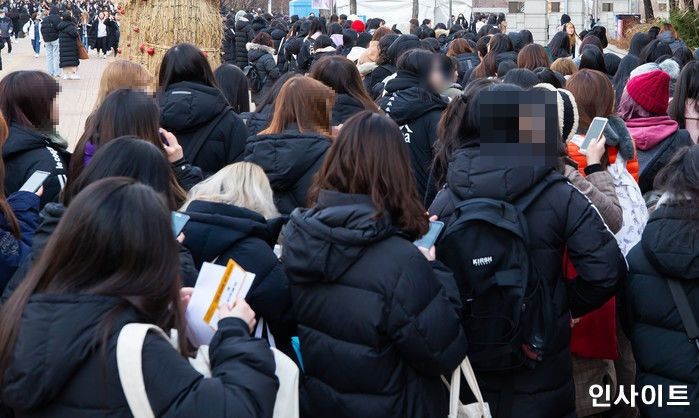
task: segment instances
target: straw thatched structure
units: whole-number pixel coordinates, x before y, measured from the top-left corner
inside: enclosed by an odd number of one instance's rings
[[[223,29],[218,0],[130,0],[124,3],[121,29],[120,50],[123,58],[142,64],[157,76],[159,66],[163,56],[169,48],[179,43],[187,42],[198,46],[207,55],[213,69],[220,64],[220,52]]]

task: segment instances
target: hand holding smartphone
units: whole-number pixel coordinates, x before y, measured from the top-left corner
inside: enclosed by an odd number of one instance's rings
[[[26,191],[32,193],[36,193],[41,188],[43,184],[50,175],[50,173],[48,172],[38,170],[33,173],[20,189],[20,191]]]
[[[428,232],[422,237],[414,242],[414,245],[420,248],[431,249],[435,244],[445,225],[442,221],[430,221],[430,226]]]
[[[608,123],[608,119],[600,117],[595,117],[589,127],[585,138],[579,148],[582,155],[587,155],[588,149],[590,145],[593,141],[599,141],[603,134],[606,127]]]

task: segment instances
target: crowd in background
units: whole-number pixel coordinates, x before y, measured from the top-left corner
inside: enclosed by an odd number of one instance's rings
[[[12,53],[12,38],[16,39],[26,37],[30,40],[35,58],[39,57],[43,45],[47,62],[47,72],[55,77],[61,77],[65,80],[79,80],[78,68],[81,59],[88,59],[88,54],[81,57],[80,48],[87,54],[92,49],[97,56],[104,58],[112,54],[117,55],[120,35],[120,13],[112,0],[68,0],[51,2],[31,0],[7,0],[0,4],[0,52],[7,46],[7,53]],[[0,58],[0,71],[3,62]]]
[[[504,16],[491,15],[468,23],[460,14],[450,27],[427,20],[388,25],[378,18],[276,16],[238,11],[226,14],[221,66],[214,70],[198,46],[182,43],[167,50],[156,78],[138,64],[121,60],[110,62],[102,77],[97,101],[72,154],[56,130],[60,89],[50,73],[17,70],[0,80],[0,289],[0,386],[3,414],[8,417],[133,416],[133,406],[124,398],[117,361],[117,341],[124,324],[142,322],[178,332],[175,344],[148,333],[141,356],[147,401],[156,417],[272,417],[279,384],[270,342],[300,366],[302,376],[299,389],[301,417],[445,417],[449,410],[449,391],[442,381],[468,356],[493,417],[696,417],[699,413],[699,345],[685,318],[699,314],[699,147],[699,62],[669,23],[635,35],[625,58],[604,51],[609,43],[603,26],[578,32],[566,15],[547,46],[535,44],[530,31],[508,32]],[[187,339],[185,310],[204,262],[226,265],[230,258],[256,277],[245,299],[220,307],[218,329],[209,347],[210,378],[196,372],[187,359],[196,349]],[[685,386],[687,405],[618,401],[633,385],[662,387]],[[413,244],[437,220],[447,225],[434,246],[424,249]],[[520,128],[494,144],[494,131],[514,109]],[[19,190],[36,169],[51,173],[37,193]],[[191,216],[181,236],[172,237],[170,210]],[[607,119],[600,140],[584,140],[595,118]],[[530,156],[492,154],[524,145]],[[548,105],[545,114],[526,114],[529,105]],[[608,389],[608,397],[593,400],[595,384]],[[474,397],[463,384],[460,401],[471,403]]]

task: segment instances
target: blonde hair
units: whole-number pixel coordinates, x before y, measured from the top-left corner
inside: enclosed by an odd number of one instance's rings
[[[558,58],[550,66],[551,70],[555,71],[559,73],[564,76],[568,76],[572,75],[578,71],[577,67],[572,59],[568,58]]]
[[[95,105],[95,109],[99,107],[109,93],[119,89],[145,89],[152,85],[153,81],[153,76],[146,68],[139,64],[125,60],[117,60],[110,63],[105,69],[101,78],[98,95]]]
[[[255,164],[247,162],[240,162],[224,167],[211,177],[196,185],[189,191],[187,199],[181,210],[186,210],[190,203],[195,200],[223,203],[245,208],[259,213],[266,219],[272,219],[280,216],[273,199],[273,193],[268,179],[262,168]]]

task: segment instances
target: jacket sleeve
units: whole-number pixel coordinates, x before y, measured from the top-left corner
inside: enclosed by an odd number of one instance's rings
[[[226,145],[226,163],[231,164],[237,162],[243,161],[246,145],[246,141],[249,136],[249,132],[245,124],[240,117],[230,110],[232,122],[231,129],[227,132],[228,138]]]
[[[210,345],[211,378],[205,378],[193,369],[187,360],[174,350],[168,341],[159,336],[149,334],[143,348],[143,370],[146,392],[156,416],[165,418],[186,417],[271,417],[278,387],[278,382],[274,374],[275,366],[273,355],[266,342],[250,337],[247,326],[242,320],[234,318],[219,320],[219,327]]]
[[[572,187],[567,207],[567,216],[565,229],[567,249],[578,275],[574,280],[567,282],[570,308],[573,317],[578,317],[599,307],[615,294],[618,286],[628,273],[626,262],[613,235],[608,229],[595,209],[584,195]]]
[[[264,62],[265,71],[268,75],[269,80],[268,81],[269,85],[273,84],[274,80],[278,79],[280,76],[280,71],[275,62],[274,59],[271,55],[266,55]]]
[[[299,52],[297,56],[297,64],[299,69],[303,73],[307,73],[313,60],[313,56],[310,52],[310,41],[303,41]]]
[[[437,275],[448,275],[450,280],[454,282],[453,275],[442,270],[435,272],[432,266],[415,250],[415,254],[403,267],[389,302],[388,333],[398,349],[410,365],[421,373],[431,376],[451,373],[465,357],[467,347],[460,320],[460,306],[454,304],[450,298],[442,283],[446,276],[441,279]]]
[[[204,180],[203,172],[200,168],[189,163],[186,159],[183,158],[171,164],[180,185],[184,190],[188,191],[198,183]]]
[[[282,264],[267,243],[260,239],[250,238],[238,242],[231,250],[219,257],[218,264],[225,264],[230,257],[235,260],[247,271],[255,273],[255,279],[245,299],[254,310],[258,318],[264,318],[269,325],[276,340],[286,346],[290,345],[290,338],[296,334],[296,323],[292,310],[292,303],[288,278]]]
[[[453,220],[455,209],[456,200],[453,194],[448,187],[443,187],[437,194],[435,198],[430,205],[428,211],[429,215],[435,215],[448,226]]]
[[[589,174],[587,177],[583,177],[579,171],[570,167],[566,167],[566,176],[575,187],[586,196],[599,211],[602,218],[612,232],[615,233],[621,229],[623,221],[623,212],[614,188],[613,180],[610,173],[605,170]]]

